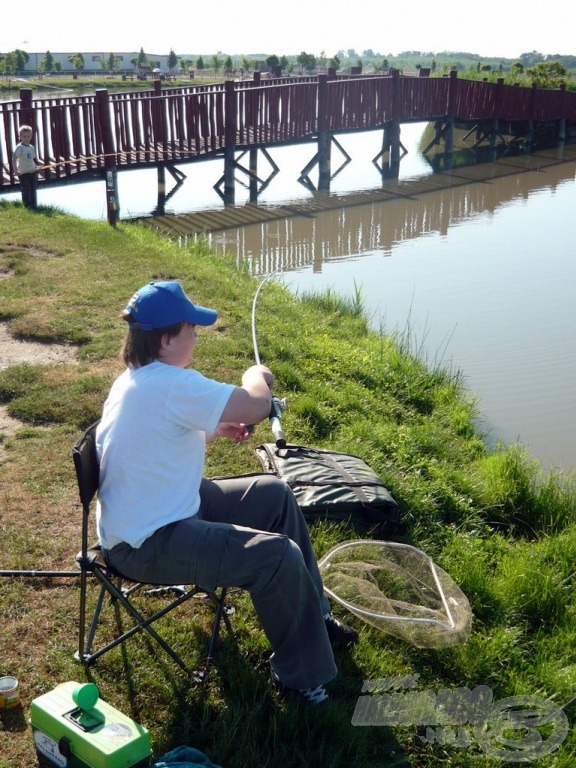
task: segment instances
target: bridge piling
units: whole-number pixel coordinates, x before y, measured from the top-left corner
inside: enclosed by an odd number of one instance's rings
[[[235,88],[233,81],[225,81],[225,124],[224,128],[225,138],[224,161],[224,200],[225,204],[234,204],[235,198],[235,169],[236,165],[235,161],[236,141],[237,105]]]
[[[327,75],[318,75],[317,115],[318,129],[318,159],[319,173],[318,190],[329,190],[331,178],[331,136],[327,129],[328,100]]]
[[[165,166],[160,164],[157,168],[157,202],[156,211],[158,215],[165,215],[166,190],[166,183]]]
[[[256,202],[258,197],[258,178],[257,174],[258,164],[258,149],[252,148],[249,152],[249,170],[250,174],[249,179],[249,196],[250,202]]]
[[[96,115],[104,157],[104,163],[106,171],[106,185],[107,217],[110,225],[115,227],[118,220],[120,207],[119,203],[117,177],[118,171],[117,167],[116,148],[110,115],[109,93],[107,89],[96,89],[95,93],[96,105]]]

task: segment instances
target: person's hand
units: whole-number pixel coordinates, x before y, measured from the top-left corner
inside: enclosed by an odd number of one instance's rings
[[[249,438],[255,429],[242,423],[238,424],[229,422],[220,422],[216,430],[213,434],[213,437],[222,437],[231,439],[237,442],[243,442]]]

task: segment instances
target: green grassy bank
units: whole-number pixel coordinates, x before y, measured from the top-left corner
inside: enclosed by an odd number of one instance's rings
[[[59,91],[73,91],[84,92],[98,88],[104,88],[114,91],[129,91],[134,90],[141,91],[152,90],[154,86],[154,81],[151,77],[146,80],[139,80],[134,75],[126,76],[124,80],[121,74],[110,75],[102,74],[85,75],[81,74],[75,78],[63,75],[36,77],[16,77],[4,76],[0,81],[0,93],[8,99],[12,93],[14,100],[18,98],[19,91],[23,88],[31,88],[36,91],[47,91],[54,90],[56,96]],[[203,77],[201,71],[195,79],[184,75],[174,75],[168,80],[162,81],[163,88],[174,87],[187,87],[200,84],[205,85],[218,82],[223,82],[224,77]]]
[[[336,613],[360,631],[360,642],[351,652],[338,652],[339,676],[330,686],[333,701],[321,710],[283,699],[269,687],[267,668],[269,650],[246,595],[235,594],[234,638],[224,633],[214,671],[205,691],[192,687],[180,671],[137,636],[87,670],[75,663],[78,603],[77,581],[52,579],[0,579],[0,673],[19,677],[23,707],[0,718],[0,768],[29,768],[37,764],[27,715],[31,699],[67,680],[96,682],[103,698],[150,729],[155,756],[183,744],[199,748],[221,767],[370,768],[405,765],[420,768],[500,766],[503,761],[486,746],[504,737],[466,723],[433,734],[420,724],[354,726],[351,720],[364,682],[412,676],[419,691],[490,688],[495,703],[509,697],[539,697],[564,706],[576,693],[576,599],[573,584],[576,556],[576,488],[573,475],[547,474],[517,446],[488,452],[474,425],[475,407],[454,373],[430,369],[409,355],[402,342],[368,331],[360,300],[344,303],[332,295],[298,299],[271,281],[259,295],[258,339],[261,356],[277,376],[277,394],[289,400],[283,423],[288,441],[353,453],[369,461],[399,503],[408,541],[423,549],[456,580],[470,600],[474,615],[472,635],[465,645],[440,650],[416,649],[336,609]],[[195,352],[197,368],[214,377],[236,381],[253,359],[250,319],[256,281],[245,271],[214,257],[204,244],[182,248],[137,225],[84,222],[45,208],[31,214],[19,205],[0,205],[0,319],[15,338],[58,344],[76,354],[69,362],[32,361],[4,366],[0,349],[0,401],[21,427],[0,433],[0,569],[71,570],[79,543],[80,513],[70,450],[84,428],[98,416],[109,386],[121,369],[118,353],[124,330],[118,315],[134,289],[153,278],[179,278],[192,298],[221,312],[216,328],[202,332]],[[262,424],[251,443],[238,446],[219,441],[209,446],[208,473],[224,475],[260,470],[252,447],[271,438],[267,424]],[[166,630],[189,661],[200,657],[208,624],[202,613],[187,620],[166,620]],[[530,741],[537,767],[572,768],[576,758],[576,740],[571,729],[557,749],[546,755],[546,739],[554,737],[554,723],[540,726],[542,749]],[[346,526],[316,524],[312,531],[318,557],[339,541],[357,536]],[[527,744],[533,731],[516,728],[510,739]],[[565,710],[571,725],[575,709]]]

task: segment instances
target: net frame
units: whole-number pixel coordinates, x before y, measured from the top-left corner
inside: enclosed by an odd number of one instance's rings
[[[325,576],[331,560],[344,551],[359,547],[385,548],[399,554],[406,553],[412,557],[416,556],[425,563],[444,613],[444,618],[405,616],[371,611],[352,602],[336,592],[327,585],[325,577],[324,590],[328,595],[353,613],[371,624],[411,642],[420,647],[439,647],[465,642],[469,633],[471,618],[470,606],[466,597],[448,574],[437,566],[429,555],[414,546],[397,542],[370,540],[353,540],[336,545],[320,559],[318,564],[321,573]],[[464,613],[464,621],[458,621],[450,607],[451,599]],[[454,602],[453,594],[448,598],[442,580],[448,580],[451,591],[457,593],[462,600]],[[418,581],[426,589],[430,589],[431,584],[424,584],[416,574],[410,572],[410,580],[413,584]],[[399,602],[383,594],[383,597],[391,603]],[[427,627],[432,631],[428,637],[425,632]],[[398,627],[397,632],[392,628],[395,623]],[[428,608],[422,605],[423,610]],[[418,626],[421,631],[417,633]]]

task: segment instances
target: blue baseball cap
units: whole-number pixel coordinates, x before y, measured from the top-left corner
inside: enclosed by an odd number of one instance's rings
[[[183,322],[203,326],[209,326],[215,323],[218,316],[215,310],[194,305],[185,293],[180,284],[175,281],[160,281],[147,284],[134,293],[126,307],[134,320],[128,324],[130,328],[148,331],[164,328]]]

